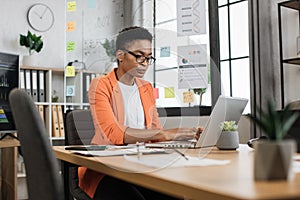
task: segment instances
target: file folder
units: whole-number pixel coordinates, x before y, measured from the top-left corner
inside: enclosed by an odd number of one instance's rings
[[[55,137],[60,137],[59,129],[59,125],[57,111],[57,107],[58,106],[54,105],[52,107],[52,136]]]
[[[88,92],[90,84],[91,78],[90,74],[86,74],[88,73],[84,74],[83,79],[83,101],[84,103],[88,103]]]
[[[20,69],[20,88],[25,90],[26,89],[25,86],[25,74],[23,69]]]
[[[32,96],[31,93],[32,95],[31,90],[31,75],[30,70],[26,69],[25,72],[25,84],[26,92],[31,96]]]
[[[44,122],[45,122],[44,115],[44,106],[42,105],[37,105],[38,110],[43,121]]]
[[[34,101],[37,102],[38,100],[38,91],[37,84],[38,86],[37,75],[37,70],[31,70],[31,75],[32,91],[32,96]]]
[[[44,71],[38,71],[38,98],[39,102],[44,102],[46,101],[45,90],[45,76]]]
[[[44,106],[44,113],[45,123],[46,129],[49,135],[47,136],[51,137],[52,135],[52,113],[50,113],[52,109],[51,110],[51,106]]]
[[[62,107],[61,105],[57,105],[57,114],[59,129],[59,135],[60,137],[64,137],[65,136],[64,123],[63,114]]]
[[[96,74],[91,74],[91,79],[92,81],[95,77],[96,79]]]

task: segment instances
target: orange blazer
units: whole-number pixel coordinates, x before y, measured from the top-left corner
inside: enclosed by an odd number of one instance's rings
[[[92,80],[88,93],[90,108],[94,123],[95,129],[95,134],[91,143],[104,145],[109,144],[124,144],[124,135],[127,127],[124,124],[124,108],[121,91],[118,84],[114,69],[106,77],[99,77]],[[137,78],[135,80],[138,87],[143,108],[145,117],[145,125],[146,129],[161,129],[162,127],[160,123],[156,107],[151,83],[141,79]],[[79,180],[79,185],[89,196],[93,197],[100,181],[104,175],[88,169],[84,167],[80,167],[78,170]]]

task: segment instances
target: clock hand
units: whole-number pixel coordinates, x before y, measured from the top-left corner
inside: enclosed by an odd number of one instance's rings
[[[46,12],[48,8],[46,7],[41,16],[41,20],[42,19]]]
[[[33,13],[37,15],[40,19],[42,18],[39,13],[38,14],[35,10]]]

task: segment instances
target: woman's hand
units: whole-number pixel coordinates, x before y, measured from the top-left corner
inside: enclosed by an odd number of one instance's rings
[[[204,128],[200,126],[196,129],[198,130],[196,132],[195,138],[197,141],[200,137],[200,134],[203,132]]]
[[[165,141],[176,140],[185,141],[194,139],[198,140],[203,130],[203,128],[202,127],[194,128],[189,128],[183,127],[185,128],[178,128],[168,129],[162,130],[159,134],[162,136],[157,140],[160,141]]]

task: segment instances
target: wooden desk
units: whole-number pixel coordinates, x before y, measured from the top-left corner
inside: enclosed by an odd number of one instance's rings
[[[120,179],[168,194],[170,194],[188,199],[217,199],[215,200],[239,199],[300,199],[300,174],[295,174],[294,178],[290,181],[255,182],[253,178],[253,159],[254,151],[245,145],[241,145],[237,151],[222,151],[214,149],[209,153],[208,158],[230,160],[230,164],[218,166],[196,167],[166,168],[154,171],[149,167],[127,161],[122,156],[110,157],[86,157],[73,154],[62,147],[53,147],[58,159],[71,163],[87,167],[96,171],[101,172]],[[199,150],[188,150],[187,154],[197,156]],[[133,173],[140,170],[147,173]]]
[[[1,184],[1,199],[4,200],[8,199],[15,200],[17,199],[17,148],[15,147],[20,146],[20,145],[19,141],[15,139],[7,138],[6,139],[0,140],[1,156],[1,177],[2,175]]]

